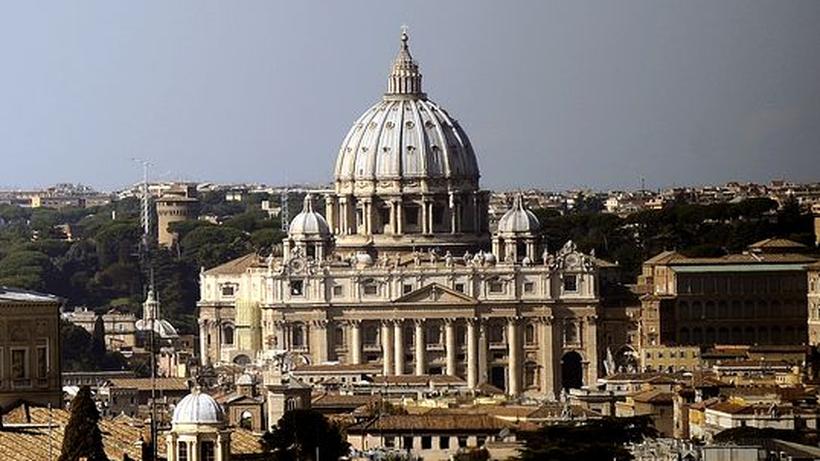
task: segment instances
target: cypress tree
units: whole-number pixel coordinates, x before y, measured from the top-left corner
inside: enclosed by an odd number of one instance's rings
[[[103,449],[102,435],[98,425],[100,416],[92,397],[89,386],[82,386],[71,404],[71,414],[65,430],[61,453],[57,461],[78,461],[82,456],[91,461],[109,461]]]
[[[98,315],[95,321],[93,333],[92,353],[93,358],[98,365],[104,357],[106,352],[105,337],[105,327],[102,315]]]

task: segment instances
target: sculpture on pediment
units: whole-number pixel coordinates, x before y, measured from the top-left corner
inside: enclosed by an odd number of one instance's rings
[[[468,249],[464,254],[463,257],[463,261],[465,265],[465,266],[470,264],[471,263],[472,255]]]
[[[444,259],[446,267],[453,267],[454,265],[454,259],[452,253],[448,250],[445,255]]]

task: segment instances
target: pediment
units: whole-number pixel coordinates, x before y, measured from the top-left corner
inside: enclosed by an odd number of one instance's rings
[[[432,283],[404,295],[393,301],[394,303],[413,304],[454,304],[473,305],[478,304],[478,300],[465,294],[452,289],[437,283]]]

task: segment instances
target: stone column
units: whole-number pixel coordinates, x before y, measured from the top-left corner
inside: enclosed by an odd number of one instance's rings
[[[382,359],[383,369],[383,376],[392,375],[394,371],[393,356],[394,355],[393,348],[393,343],[392,326],[388,321],[383,321],[381,328]]]
[[[453,376],[457,376],[457,354],[455,324],[455,319],[445,319],[445,337],[446,359],[446,374]]]
[[[428,218],[428,203],[426,199],[423,199],[421,203],[422,227],[422,234],[427,234],[432,231],[428,228],[429,219]]]
[[[311,327],[310,331],[311,339],[310,343],[311,349],[311,355],[317,365],[328,361],[328,320],[319,320],[311,322]]]
[[[467,384],[469,389],[475,389],[478,383],[478,350],[477,326],[478,320],[472,318],[467,320]]]
[[[584,349],[587,357],[588,365],[586,372],[586,383],[588,386],[592,386],[596,384],[598,377],[598,361],[597,338],[597,315],[586,316]]]
[[[348,201],[346,197],[339,197],[339,233],[342,235],[348,235]]]
[[[553,336],[553,319],[551,315],[540,319],[540,340],[539,342],[541,354],[541,364],[543,371],[541,375],[541,391],[549,400],[554,400],[556,396],[555,389],[555,346]]]
[[[415,332],[414,336],[415,356],[415,375],[423,375],[427,374],[426,363],[426,351],[425,324],[423,320],[415,320]]]
[[[200,358],[200,362],[202,366],[207,366],[210,360],[207,341],[208,331],[208,320],[201,319],[198,321],[199,325],[199,336]]]
[[[211,321],[211,325],[214,330],[215,334],[213,336],[216,341],[216,349],[215,360],[218,362],[222,361],[222,326],[221,321],[217,320],[216,322]],[[234,333],[234,345],[236,348],[238,336],[235,328]]]
[[[359,320],[353,320],[349,322],[349,335],[350,340],[349,351],[349,359],[351,364],[361,364],[362,362],[361,321]]]
[[[336,220],[336,209],[335,196],[332,194],[325,195],[326,211],[325,215],[329,228],[332,230],[330,231],[335,233],[338,228],[338,224]]]
[[[521,390],[521,357],[518,318],[514,317],[508,320],[508,386],[507,393],[512,396],[516,396],[520,394]]]
[[[481,321],[477,324],[479,333],[478,338],[478,377],[478,382],[489,382],[488,359],[488,346],[487,321]]]
[[[399,199],[396,203],[396,226],[398,235],[403,235],[403,217],[404,215],[402,203]]]
[[[405,359],[403,329],[403,320],[396,320],[393,324],[394,354],[395,375],[405,375]]]

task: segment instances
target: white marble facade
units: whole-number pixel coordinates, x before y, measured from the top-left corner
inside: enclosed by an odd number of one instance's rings
[[[518,197],[492,236],[488,230],[486,191],[480,191],[478,166],[473,149],[460,125],[421,91],[421,76],[403,34],[400,51],[393,65],[384,99],[358,120],[342,144],[336,164],[334,191],[324,197],[325,215],[318,213],[314,197],[307,196],[303,211],[294,218],[280,258],[250,255],[201,273],[200,342],[203,363],[251,361],[265,351],[288,349],[307,363],[379,363],[384,374],[448,374],[462,377],[471,388],[487,382],[513,395],[556,396],[562,388],[592,383],[598,377],[598,320],[600,313],[597,259],[579,252],[571,241],[557,251],[549,252],[540,243],[538,221]]]

